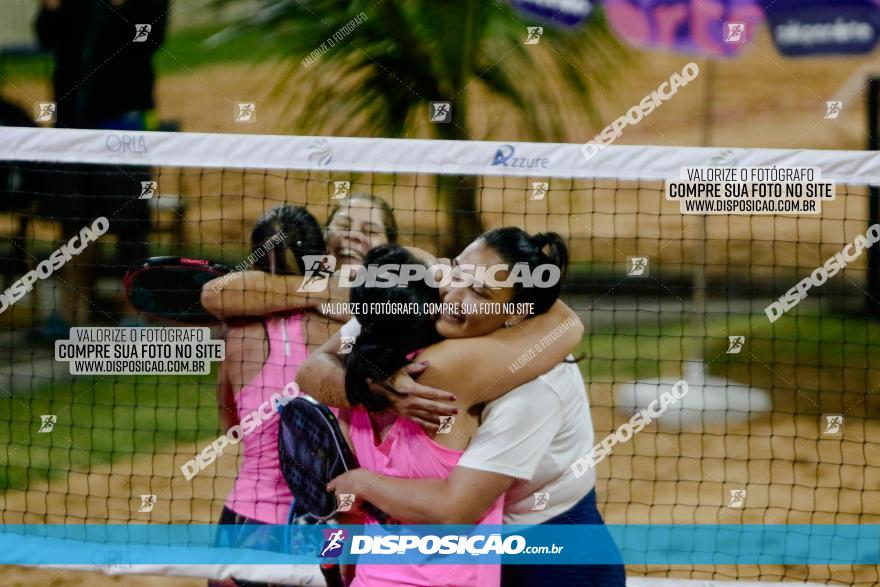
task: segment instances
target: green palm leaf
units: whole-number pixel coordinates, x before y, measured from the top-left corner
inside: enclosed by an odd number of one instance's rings
[[[470,100],[475,91],[485,92],[514,111],[521,129],[532,140],[564,140],[574,118],[582,117],[595,127],[600,123],[593,96],[608,90],[614,72],[627,63],[630,57],[611,32],[602,14],[598,10],[582,28],[569,31],[546,27],[539,45],[525,45],[526,26],[541,26],[541,22],[529,22],[501,1],[477,0],[378,0],[261,0],[252,17],[230,27],[224,35],[256,29],[263,33],[267,42],[282,44],[293,59],[285,79],[300,70],[297,79],[308,89],[305,98],[291,99],[287,106],[292,132],[391,137],[430,135],[442,139],[472,139]],[[480,230],[473,181],[462,178],[445,178],[439,182],[442,202],[456,218],[450,225],[454,232],[449,248],[456,251]],[[445,100],[453,102],[453,124],[427,124],[427,102]],[[342,39],[328,47],[327,40],[362,13],[367,19]],[[324,51],[314,62],[302,61],[318,50]],[[217,0],[224,5],[237,0]]]

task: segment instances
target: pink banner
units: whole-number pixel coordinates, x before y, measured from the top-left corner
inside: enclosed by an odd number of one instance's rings
[[[603,6],[609,21],[618,35],[629,43],[637,47],[660,48],[708,56],[733,56],[752,40],[756,27],[763,21],[763,13],[756,0],[604,0]]]

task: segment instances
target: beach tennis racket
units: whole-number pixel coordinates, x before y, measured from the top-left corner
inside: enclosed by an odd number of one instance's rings
[[[162,256],[149,258],[127,272],[123,279],[125,297],[137,310],[156,317],[184,323],[203,324],[216,323],[220,320],[205,310],[200,301],[202,287],[207,282],[231,272],[227,266],[204,259],[172,256]]]
[[[349,470],[357,468],[358,464],[343,435],[337,419],[329,408],[307,395],[303,395],[292,400],[281,408],[279,439],[279,454],[282,473],[295,499],[295,515],[308,515],[319,522],[330,519],[339,511],[336,496],[326,489],[326,485],[334,478]],[[371,504],[363,503],[362,509],[381,524],[387,522],[389,516]]]
[[[322,523],[333,517],[339,510],[336,497],[332,492],[327,491],[326,486],[331,480],[347,471],[358,467],[357,461],[340,429],[337,418],[329,408],[307,395],[301,395],[283,406],[280,411],[279,454],[282,473],[294,498],[290,519],[291,523],[300,520]],[[328,587],[344,587],[339,566],[332,563],[319,565]],[[386,514],[371,504],[363,503],[362,509],[381,524],[389,520]]]

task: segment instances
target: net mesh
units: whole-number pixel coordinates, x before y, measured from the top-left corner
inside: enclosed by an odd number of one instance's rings
[[[818,216],[685,216],[663,197],[663,182],[655,179],[480,175],[459,179],[431,174],[130,165],[111,161],[104,165],[16,161],[0,164],[4,202],[0,225],[4,289],[101,213],[112,227],[71,270],[46,280],[0,314],[0,377],[0,514],[2,523],[216,522],[241,462],[234,447],[189,482],[180,473],[180,466],[219,434],[215,372],[205,376],[70,376],[40,332],[78,305],[75,321],[62,325],[117,324],[128,318],[156,324],[123,308],[120,273],[141,257],[168,254],[208,258],[234,267],[248,257],[251,227],[268,209],[283,204],[304,204],[323,224],[336,204],[337,182],[349,182],[350,193],[372,193],[391,204],[403,243],[447,255],[479,234],[460,230],[469,211],[453,206],[472,197],[480,229],[514,225],[531,232],[556,231],[566,239],[572,257],[562,299],[578,313],[586,326],[580,365],[588,390],[597,441],[628,420],[636,408],[623,390],[626,384],[697,373],[726,398],[720,405],[710,393],[620,445],[597,468],[597,495],[607,524],[681,523],[752,524],[873,523],[880,521],[880,369],[872,361],[880,348],[880,326],[866,315],[866,259],[864,255],[772,325],[763,308],[868,228],[869,188],[843,182]],[[865,585],[880,582],[877,567],[765,566],[629,567],[629,575],[733,580],[794,580]],[[138,200],[144,180],[157,182],[153,198]],[[843,415],[841,431],[829,434],[827,415]],[[52,433],[39,432],[43,415],[57,415]],[[157,496],[152,512],[139,512],[143,495]],[[646,258],[646,272],[634,276],[632,258]],[[740,352],[729,352],[730,336],[745,336]],[[731,506],[732,491],[747,490],[743,506]]]

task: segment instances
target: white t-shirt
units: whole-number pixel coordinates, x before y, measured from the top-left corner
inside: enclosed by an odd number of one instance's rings
[[[568,510],[595,487],[595,470],[591,469],[582,477],[574,478],[570,465],[590,452],[595,441],[586,390],[578,366],[572,363],[561,363],[548,372],[487,404],[483,412],[483,421],[459,462],[459,466],[507,475],[518,479],[507,493],[505,499],[504,522],[510,524],[536,524],[544,522]],[[533,511],[536,493],[550,494],[545,508]]]
[[[504,522],[510,524],[540,524],[570,509],[595,487],[595,470],[591,469],[580,478],[575,478],[570,468],[573,463],[591,452],[594,442],[594,435],[586,389],[577,365],[570,363],[561,363],[548,372],[487,404],[482,414],[483,420],[459,462],[459,466],[506,475],[518,479],[505,496]],[[360,324],[353,318],[340,329],[341,336],[357,336],[360,332]],[[536,493],[550,494],[545,508],[533,511]]]

